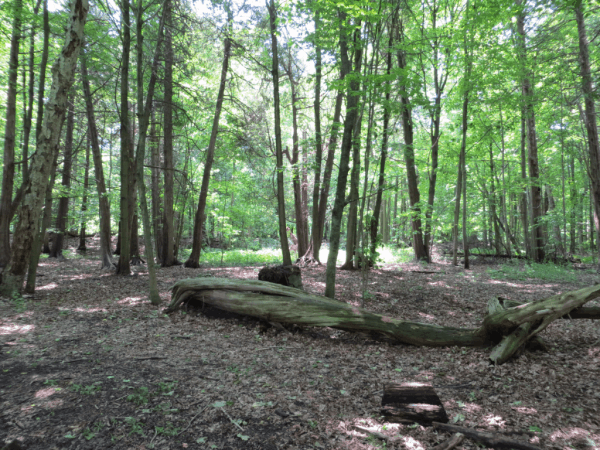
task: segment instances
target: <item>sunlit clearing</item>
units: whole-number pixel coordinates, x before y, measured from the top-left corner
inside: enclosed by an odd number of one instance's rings
[[[117,302],[118,304],[125,305],[137,305],[142,303],[145,297],[127,297]]]
[[[491,426],[497,426],[503,428],[505,425],[505,420],[503,420],[501,416],[495,416],[492,414],[490,414],[486,416],[484,420]]]
[[[19,334],[25,334],[30,332],[35,329],[35,325],[19,325],[10,323],[12,324],[7,324],[0,326],[0,335]]]
[[[50,388],[45,388],[37,391],[35,394],[35,398],[42,399],[47,398],[54,394],[56,391],[56,389],[52,387],[48,387]]]

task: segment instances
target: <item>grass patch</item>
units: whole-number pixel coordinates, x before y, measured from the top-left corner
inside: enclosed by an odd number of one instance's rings
[[[564,282],[573,282],[577,281],[577,276],[573,269],[548,263],[522,263],[518,261],[511,261],[501,265],[498,269],[488,269],[487,272],[491,278],[496,279],[516,280],[523,281],[529,279],[536,279],[545,281]]]
[[[223,252],[217,249],[216,250],[202,251],[200,258],[200,263],[214,266],[223,265],[227,266],[238,265],[254,265],[281,264],[282,260],[282,256],[281,249],[265,248],[257,251],[240,249],[227,250]]]

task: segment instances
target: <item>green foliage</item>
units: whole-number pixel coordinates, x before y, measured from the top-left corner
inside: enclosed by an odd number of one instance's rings
[[[134,394],[127,395],[126,400],[133,403],[137,405],[144,405],[148,403],[150,396],[149,391],[147,387],[140,387],[135,390]]]
[[[563,266],[559,266],[549,263],[535,263],[531,262],[523,263],[517,260],[512,260],[502,265],[497,269],[488,269],[487,272],[491,278],[496,279],[516,280],[523,281],[529,279],[536,279],[545,281],[568,282],[575,282],[577,279],[577,275],[572,269]]]
[[[78,384],[73,384],[69,387],[73,392],[78,393],[84,395],[93,395],[101,390],[101,385],[100,387],[101,382],[95,382],[94,384],[86,386]]]
[[[178,435],[181,428],[179,427],[174,427],[174,426],[171,422],[167,422],[166,426],[161,427],[155,426],[155,430],[157,434],[166,436],[173,437]]]

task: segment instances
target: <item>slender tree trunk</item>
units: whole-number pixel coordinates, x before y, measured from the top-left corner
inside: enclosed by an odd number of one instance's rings
[[[401,80],[401,88],[402,122],[404,138],[404,156],[406,167],[409,196],[411,212],[412,234],[413,247],[416,259],[429,262],[429,253],[426,240],[424,241],[421,218],[420,201],[420,194],[418,184],[418,179],[416,171],[414,145],[414,136],[412,116],[412,110],[407,92],[408,88],[407,78]],[[407,65],[405,52],[399,49],[397,56],[400,69],[406,70]],[[400,22],[399,30],[402,30],[402,22]]]
[[[165,7],[167,9],[165,37],[165,58],[164,93],[164,145],[163,149],[164,155],[164,192],[163,203],[164,207],[163,224],[163,255],[161,261],[163,267],[170,267],[177,263],[174,254],[174,232],[173,199],[174,195],[173,190],[174,186],[173,141],[172,107],[173,97],[173,57],[172,28],[172,0],[166,0]]]
[[[88,129],[88,135],[86,145],[85,165],[84,174],[84,185],[83,187],[84,191],[82,201],[81,211],[80,234],[79,245],[77,249],[78,251],[85,252],[87,251],[86,242],[86,220],[87,205],[88,199],[87,195],[89,187],[89,180],[90,146],[91,148],[89,133]]]
[[[223,43],[223,58],[220,82],[210,138],[203,175],[198,206],[195,216],[193,236],[192,251],[189,257],[185,263],[185,267],[198,268],[201,251],[203,228],[206,218],[205,211],[211,172],[214,156],[221,112],[223,103],[229,65],[229,61],[231,52],[231,39],[229,35],[230,29],[229,29]],[[232,26],[233,18],[230,6],[227,6],[228,20],[228,27]]]
[[[130,275],[130,231],[131,227],[129,221],[131,208],[130,201],[130,171],[131,163],[130,159],[131,151],[129,108],[128,96],[129,90],[130,40],[130,5],[128,0],[121,0],[121,24],[122,48],[120,105],[120,135],[121,157],[120,172],[121,190],[120,195],[119,260],[117,270],[117,274],[126,276]]]
[[[13,19],[8,72],[8,84],[4,138],[3,161],[2,188],[0,196],[0,267],[4,267],[9,263],[11,254],[10,237],[10,223],[12,219],[12,201],[14,185],[15,161],[16,119],[17,86],[18,72],[18,60],[21,31],[21,20],[23,5],[23,0],[14,0],[12,9]]]
[[[299,148],[298,125],[298,102],[296,90],[296,82],[293,76],[292,56],[290,52],[286,70],[290,84],[292,108],[292,156],[287,155],[289,160],[292,165],[293,177],[292,182],[293,186],[295,214],[296,218],[297,252],[299,258],[305,255],[308,250],[308,227],[303,214],[302,205],[302,188],[301,171],[299,167]]]
[[[502,243],[499,225],[498,224],[497,205],[495,181],[495,174],[494,157],[492,149],[492,145],[491,141],[489,145],[490,167],[490,199],[489,197],[490,205],[490,212],[493,224],[494,236],[494,247],[497,255],[501,254],[501,247]]]
[[[539,184],[539,172],[538,155],[535,114],[533,102],[533,91],[529,77],[527,73],[529,71],[527,59],[524,24],[525,20],[524,14],[520,13],[517,18],[517,31],[519,35],[519,45],[520,57],[522,61],[522,70],[526,72],[523,77],[522,86],[526,126],[527,126],[528,167],[531,186],[532,226],[533,240],[533,257],[535,261],[541,262],[545,259],[543,230],[542,225],[542,208],[541,187]]]
[[[320,245],[322,238],[320,229],[319,210],[319,194],[321,182],[322,151],[321,116],[321,93],[322,71],[322,52],[318,37],[314,40],[315,52],[315,89],[314,112],[315,142],[314,186],[312,196],[313,200],[312,219],[312,251],[314,260],[318,262]],[[320,13],[318,7],[315,12],[314,20],[315,26],[315,34],[317,37],[321,26]]]
[[[152,107],[150,130],[151,162],[152,167],[151,172],[152,200],[152,209],[153,225],[155,244],[155,253],[157,260],[160,260],[162,253],[162,227],[161,229],[162,220],[159,184],[160,176],[160,161],[159,140],[156,135],[155,126],[155,120],[154,116],[156,110]]]
[[[385,167],[388,151],[389,123],[391,112],[390,108],[391,90],[391,84],[390,77],[392,66],[392,52],[394,33],[397,21],[397,14],[393,13],[391,25],[389,32],[389,37],[388,48],[386,58],[387,64],[386,75],[387,81],[385,89],[385,99],[384,104],[381,149],[380,163],[378,185],[376,199],[372,217],[370,223],[370,254],[375,255],[378,244],[377,234],[379,225],[378,222],[381,209],[383,192],[385,181]]]
[[[520,151],[521,161],[521,177],[523,184],[523,189],[520,195],[520,207],[523,230],[523,236],[527,259],[532,258],[531,242],[529,228],[529,213],[527,189],[528,183],[526,169],[527,162],[526,153],[526,134],[525,113],[523,108],[521,114],[521,141],[520,145],[521,153]]]
[[[271,39],[272,61],[272,69],[274,104],[274,116],[277,174],[277,188],[278,210],[279,235],[282,249],[283,261],[283,265],[287,266],[292,264],[287,235],[285,210],[283,153],[281,133],[280,116],[279,77],[279,66],[277,40],[277,26],[276,28],[277,13],[274,0],[271,0],[267,5],[269,12]]]
[[[82,85],[86,104],[86,113],[88,121],[88,130],[92,151],[92,155],[94,166],[94,174],[95,178],[99,204],[100,224],[99,222],[100,234],[100,254],[101,268],[112,268],[113,265],[111,247],[111,229],[110,210],[102,163],[102,156],[100,147],[93,103],[88,75],[87,64],[87,59],[84,51],[81,56]]]
[[[362,120],[364,108],[364,101],[360,113],[357,118],[357,122],[354,127],[352,145],[352,166],[350,180],[349,211],[348,210],[346,249],[346,258],[345,263],[339,268],[342,270],[352,270],[358,267],[359,261],[355,267],[354,261],[357,256],[358,246],[358,207],[359,195],[360,173],[360,149],[361,139],[360,139]]]
[[[35,60],[34,56],[35,50],[35,41],[36,27],[34,23],[31,26],[29,52],[28,76],[27,95],[27,107],[24,113],[23,132],[22,170],[23,176],[23,186],[27,181],[28,177],[29,151],[30,136],[31,132],[34,101],[34,87],[35,81],[34,70]],[[42,1],[38,0],[34,8],[34,15],[37,16],[41,2]]]
[[[360,84],[359,77],[361,71],[362,53],[362,46],[359,23],[356,27],[354,33],[354,67],[352,71],[354,76],[348,84],[346,107],[346,116],[344,120],[344,130],[341,148],[340,161],[335,199],[332,212],[332,218],[330,246],[326,270],[326,280],[325,297],[335,298],[336,263],[339,249],[341,226],[344,207],[346,203],[345,194],[349,169],[349,162],[352,145],[353,129],[357,122]],[[349,56],[349,32],[346,28],[345,22],[347,16],[345,12],[339,12],[340,24],[340,50],[342,69],[345,73],[350,73],[352,63]]]
[[[160,304],[160,296],[158,292],[154,260],[154,255],[152,243],[152,230],[146,196],[146,186],[144,182],[144,167],[146,140],[147,133],[151,116],[154,93],[157,77],[161,44],[163,40],[163,33],[166,16],[169,12],[165,3],[159,27],[159,34],[156,46],[146,98],[144,103],[143,95],[139,95],[138,102],[142,104],[141,113],[139,117],[139,134],[137,150],[135,157],[138,183],[137,188],[139,191],[140,207],[142,215],[145,249],[149,274],[149,297],[152,304],[156,305]],[[138,21],[141,21],[142,7],[142,0],[139,0],[138,7]],[[138,77],[139,89],[143,88],[143,79]],[[142,30],[138,28],[138,39],[142,41]]]
[[[593,87],[588,46],[589,47],[588,39],[586,34],[585,21],[583,11],[583,1],[577,0],[575,7],[575,16],[578,30],[579,46],[579,58],[582,86],[582,90],[584,95],[585,113],[585,127],[587,134],[589,161],[590,166],[588,172],[590,180],[594,213],[593,217],[597,235],[597,242],[600,242],[600,147],[595,106],[595,96]],[[600,268],[600,245],[598,245],[598,263]]]
[[[24,190],[24,196],[18,211],[18,219],[15,230],[11,258],[2,275],[2,290],[9,293],[21,290],[23,281],[28,265],[34,239],[38,232],[39,222],[44,197],[53,160],[58,151],[58,146],[62,124],[64,120],[67,101],[67,94],[73,82],[79,52],[83,42],[83,32],[88,9],[88,4],[86,0],[73,0],[71,10],[70,18],[64,46],[53,67],[53,81],[44,114],[44,122],[42,131],[38,136],[38,149],[32,160],[30,168],[30,178]]]
[[[67,229],[67,217],[68,213],[71,178],[73,143],[74,121],[74,95],[71,95],[71,100],[68,105],[67,124],[64,151],[63,169],[62,178],[62,186],[63,194],[60,198],[58,204],[56,223],[56,232],[54,241],[50,251],[50,257],[57,258],[62,258],[62,254],[64,239]]]

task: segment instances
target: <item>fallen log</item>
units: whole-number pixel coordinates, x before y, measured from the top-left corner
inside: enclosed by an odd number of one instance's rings
[[[600,307],[585,307],[583,306],[572,310],[567,314],[561,317],[563,319],[589,319],[596,320],[600,319]],[[498,297],[498,300],[504,308],[508,308],[521,306],[526,304],[529,302],[520,302],[513,300]]]
[[[423,346],[481,346],[487,343],[484,333],[479,329],[467,329],[441,326],[401,320],[373,313],[361,308],[322,296],[314,295],[293,288],[255,280],[245,280],[206,278],[180,280],[174,285],[171,304],[166,308],[165,313],[170,313],[176,310],[183,302],[193,298],[223,310],[251,316],[270,322],[293,323],[301,326],[330,327],[350,331],[376,332],[402,343]]]
[[[373,313],[364,309],[318,295],[313,295],[293,288],[260,281],[210,278],[180,280],[173,287],[172,300],[165,313],[174,312],[182,303],[192,299],[197,299],[208,305],[230,312],[256,317],[267,322],[294,324],[302,326],[329,327],[350,331],[375,332],[388,337],[397,342],[421,346],[483,346],[492,343],[498,344],[492,352],[491,358],[494,363],[501,364],[512,356],[526,343],[547,327],[552,321],[570,314],[587,302],[600,296],[600,285],[585,288],[553,296],[546,299],[507,308],[497,300],[493,301],[481,327],[472,329],[441,326],[401,320]]]

